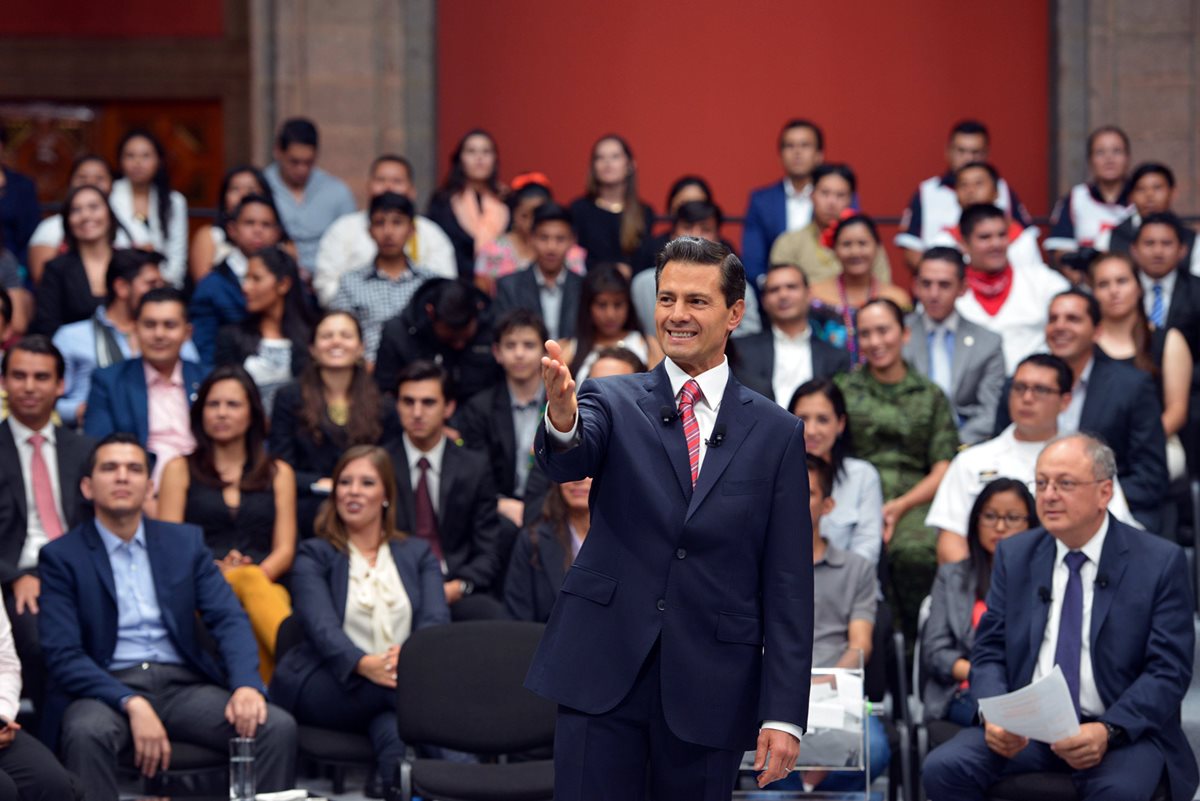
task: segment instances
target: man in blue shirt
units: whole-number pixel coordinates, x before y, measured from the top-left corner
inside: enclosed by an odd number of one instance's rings
[[[267,704],[258,671],[257,648],[248,620],[205,546],[200,528],[145,519],[140,511],[151,487],[149,456],[132,435],[117,433],[103,439],[90,455],[80,491],[94,504],[95,517],[44,547],[41,553],[42,594],[39,627],[52,686],[44,714],[44,738],[54,745],[60,736],[65,765],[83,781],[89,801],[116,801],[118,758],[132,751],[134,766],[148,777],[170,767],[172,739],[223,752],[230,737],[255,737],[258,787],[265,792],[293,787],[297,729],[289,713]],[[199,641],[198,617],[211,637],[219,659]]]

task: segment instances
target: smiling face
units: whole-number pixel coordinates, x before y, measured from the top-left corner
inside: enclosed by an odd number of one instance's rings
[[[1002,217],[982,219],[964,239],[964,244],[970,265],[975,268],[988,272],[999,272],[1008,265],[1008,224]]]
[[[908,338],[908,332],[888,307],[880,303],[867,306],[860,310],[857,318],[860,346],[870,368],[878,373],[888,370],[900,361],[902,348]]]
[[[159,160],[156,149],[151,141],[142,136],[134,136],[126,142],[120,153],[120,167],[123,174],[132,184],[142,186],[150,184],[159,168]]]
[[[338,476],[334,489],[334,498],[338,516],[347,528],[353,530],[364,530],[381,524],[384,510],[383,504],[386,499],[386,491],[383,479],[369,459],[364,457],[348,462]]]
[[[717,266],[672,261],[665,265],[659,277],[655,315],[656,332],[664,354],[692,376],[719,364],[724,357],[725,344],[729,335],[739,324],[744,312],[744,301],[740,299],[729,307],[721,288],[721,269]]]
[[[67,214],[67,221],[76,240],[81,244],[92,244],[109,240],[113,222],[105,199],[99,189],[86,188],[79,191],[73,196]]]
[[[325,317],[318,325],[315,331],[311,352],[314,362],[320,367],[326,369],[340,369],[353,368],[364,355],[364,345],[354,320],[345,313],[337,313]]]
[[[146,452],[137,445],[124,443],[111,443],[98,449],[95,456],[96,462],[91,475],[82,478],[80,488],[83,496],[93,504],[98,514],[119,515],[133,514],[141,509],[152,486]]]
[[[589,495],[592,484],[592,477],[587,477],[581,480],[560,484],[560,491],[563,499],[569,511],[577,513],[587,513]]]
[[[1089,314],[1087,301],[1082,297],[1067,295],[1053,299],[1049,308],[1047,325],[1045,330],[1047,343],[1051,353],[1071,364],[1094,348],[1095,326]]]
[[[834,246],[834,252],[846,275],[862,277],[869,274],[878,252],[879,244],[869,227],[865,223],[855,222],[848,225],[843,225],[838,231]]]
[[[846,417],[838,417],[831,401],[821,392],[815,392],[799,399],[791,411],[805,423],[804,435],[806,451],[827,461],[831,460],[832,450],[839,436],[845,431]]]
[[[209,390],[202,409],[202,423],[205,434],[215,443],[221,444],[240,441],[249,429],[251,418],[250,404],[245,389],[239,381],[231,378],[215,382]]]
[[[36,353],[14,348],[8,355],[3,385],[7,393],[9,409],[14,417],[25,426],[37,430],[45,426],[53,410],[55,402],[64,392],[64,378],[59,375],[56,360],[52,355]]]

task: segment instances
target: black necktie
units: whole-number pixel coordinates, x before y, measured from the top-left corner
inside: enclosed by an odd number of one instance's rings
[[[414,534],[429,544],[435,556],[441,561],[442,553],[438,535],[437,522],[429,490],[427,476],[430,464],[426,457],[421,457],[418,462],[420,476],[415,491]]]

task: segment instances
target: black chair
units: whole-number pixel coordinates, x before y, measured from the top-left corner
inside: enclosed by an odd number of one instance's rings
[[[400,799],[410,801],[416,795],[448,801],[550,801],[553,796],[553,764],[552,760],[509,761],[509,757],[552,747],[557,706],[523,688],[524,678],[544,628],[543,624],[509,621],[474,621],[429,628],[415,632],[404,645],[404,658],[399,661],[397,703],[400,736],[410,748],[399,769]],[[479,755],[487,761],[476,764],[416,758],[411,744],[440,747]]]
[[[993,786],[989,793],[989,801],[1077,801],[1078,797],[1069,775],[1064,773],[1030,773],[1006,777]],[[1170,797],[1168,781],[1163,778],[1150,801],[1169,801]]]
[[[302,761],[329,775],[333,793],[339,795],[345,792],[345,781],[347,769],[365,768],[369,771],[375,762],[374,750],[370,740],[366,735],[297,724],[298,753]],[[275,656],[277,663],[287,651],[303,642],[305,637],[303,629],[297,618],[293,615],[282,622],[278,631]]]

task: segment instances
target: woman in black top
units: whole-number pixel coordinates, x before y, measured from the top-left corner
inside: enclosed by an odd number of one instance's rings
[[[281,623],[292,613],[289,594],[278,582],[290,569],[296,550],[295,479],[291,467],[282,460],[270,458],[265,448],[266,421],[259,393],[248,373],[240,366],[230,365],[216,368],[203,383],[191,408],[191,425],[196,447],[192,454],[175,458],[164,469],[157,510],[159,519],[200,525],[219,568],[246,610],[260,648],[260,671],[267,682],[272,674],[276,634]]]
[[[540,519],[521,531],[514,546],[505,582],[504,599],[510,615],[515,619],[542,622],[547,622],[565,576],[577,553],[577,543],[581,546],[588,533],[590,522],[588,500],[592,479],[586,478],[579,481],[550,485]]]
[[[31,332],[52,336],[60,326],[89,318],[103,302],[106,294],[105,278],[113,253],[118,224],[106,197],[97,187],[80,186],[69,193],[64,204],[65,222],[63,239],[68,252],[47,262],[35,292],[37,309]]]
[[[579,245],[587,251],[588,268],[603,262],[624,263],[635,272],[652,267],[654,255],[651,251],[651,231],[654,220],[654,210],[638,198],[635,161],[628,143],[618,135],[610,134],[599,139],[593,147],[585,197],[575,200],[570,207]]]
[[[511,213],[502,198],[503,191],[499,182],[498,151],[494,138],[485,130],[475,129],[463,136],[451,157],[450,170],[442,185],[430,200],[427,216],[443,229],[454,245],[459,276],[464,281],[473,282],[476,256],[481,248],[493,242],[507,230]]]

